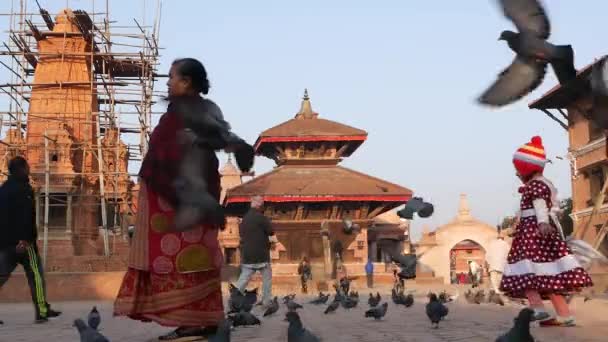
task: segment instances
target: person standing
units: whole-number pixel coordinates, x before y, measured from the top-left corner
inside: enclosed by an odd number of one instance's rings
[[[171,341],[213,334],[224,315],[221,287],[221,271],[223,257],[217,236],[219,231],[224,225],[223,212],[203,206],[188,211],[191,215],[177,224],[176,218],[190,199],[183,196],[183,180],[194,182],[206,190],[205,198],[212,197],[218,209],[221,188],[215,149],[240,149],[239,145],[230,145],[225,141],[210,144],[209,138],[227,136],[230,132],[213,130],[199,123],[212,120],[220,120],[223,116],[218,106],[202,96],[208,94],[210,86],[204,66],[196,59],[186,58],[173,61],[168,79],[169,105],[150,137],[149,146],[139,172],[140,187],[135,228],[131,243],[128,268],[114,304],[114,314],[145,322],[152,321],[167,327],[176,327],[170,332],[158,338],[162,341]],[[254,160],[239,159],[239,154],[235,152],[240,167]]]
[[[365,270],[367,279],[367,287],[369,288],[373,288],[373,278],[374,266],[371,260],[371,258],[368,258],[368,260],[365,266]]]
[[[301,283],[302,293],[306,294],[307,293],[308,286],[307,288],[308,281],[312,279],[312,273],[310,264],[307,258],[308,257],[303,257],[303,258],[298,267],[298,274],[300,275]]]
[[[571,252],[554,223],[551,222],[550,215],[558,207],[557,191],[553,184],[542,175],[547,162],[544,148],[540,137],[536,136],[514,153],[513,162],[517,175],[524,185],[519,188],[521,196],[519,222],[516,228],[501,282],[500,290],[511,298],[527,298],[531,307],[535,312],[534,318],[540,321],[540,326],[575,326],[575,321],[564,296],[587,287],[593,286],[592,280]],[[542,299],[550,299],[558,316],[553,318],[545,309]]]
[[[468,262],[469,268],[469,273],[472,285],[473,288],[478,287],[480,282],[481,274],[481,268],[478,263],[473,260],[469,260]]]
[[[486,255],[487,262],[489,266],[490,280],[492,288],[496,293],[501,294],[500,285],[504,268],[507,262],[507,258],[510,247],[501,234],[500,228],[496,239],[491,241],[488,247],[488,252]]]
[[[35,323],[45,323],[50,318],[61,316],[61,312],[52,310],[47,302],[43,268],[37,246],[37,229],[35,219],[34,193],[29,181],[30,168],[27,162],[22,156],[11,159],[8,166],[9,176],[0,188],[0,209],[2,220],[0,231],[0,288],[6,283],[18,264],[23,266],[31,293],[32,300],[35,308]]]
[[[244,216],[239,226],[241,257],[241,272],[236,286],[242,293],[245,290],[252,276],[256,272],[260,272],[262,277],[263,284],[261,305],[270,305],[272,297],[272,272],[270,260],[270,250],[276,246],[277,240],[270,219],[263,215],[264,205],[263,197],[259,196],[254,196],[251,200],[251,206],[248,212]]]

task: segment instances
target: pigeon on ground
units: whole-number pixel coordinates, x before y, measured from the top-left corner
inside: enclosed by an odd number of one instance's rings
[[[381,305],[374,307],[370,309],[365,312],[365,317],[373,317],[374,319],[379,320],[385,316],[387,311],[388,305],[387,301]]]
[[[532,342],[536,341],[530,332],[530,322],[534,320],[534,311],[528,308],[523,308],[519,313],[517,317],[514,321],[514,326],[505,334],[497,338],[495,342]]]
[[[433,293],[429,294],[429,302],[426,306],[426,313],[431,322],[435,328],[438,328],[439,322],[448,314],[448,310],[446,306],[439,302],[437,295]]]
[[[295,311],[298,309],[304,308],[303,307],[303,306],[297,303],[293,300],[290,300],[285,304],[289,312],[290,311]]]
[[[94,330],[98,330],[98,328],[101,322],[101,317],[96,307],[97,306],[94,306],[88,316],[88,326]]]
[[[350,285],[351,281],[347,278],[345,277],[341,279],[340,280],[340,287],[342,291],[344,294],[348,294],[350,291]]]
[[[275,296],[272,301],[268,307],[265,311],[263,315],[263,317],[266,317],[275,313],[279,310],[279,308],[278,297]]]
[[[309,302],[311,304],[318,305],[327,303],[328,300],[330,296],[329,294],[324,294],[321,292],[320,294],[319,292],[319,297]]]
[[[488,302],[491,303],[499,305],[504,306],[505,304],[502,298],[498,293],[493,290],[490,290],[489,293],[488,298]]]
[[[231,333],[232,321],[229,319],[224,319],[218,325],[216,333],[208,338],[208,342],[230,342],[231,340]]]
[[[110,342],[107,338],[97,331],[88,326],[82,319],[77,319],[74,321],[74,325],[77,329],[79,333],[81,342]]]
[[[260,321],[256,316],[249,312],[243,311],[241,311],[241,312],[230,315],[228,317],[233,323],[234,328],[235,327],[242,326],[261,325]]]
[[[228,303],[230,309],[227,314],[236,313],[243,311],[250,312],[257,300],[257,288],[253,290],[245,290],[243,295],[237,287],[230,283],[229,288],[230,295]]]
[[[334,300],[333,302],[329,304],[324,312],[324,314],[326,314],[330,313],[335,312],[338,307],[339,307],[340,303],[340,301]]]
[[[3,325],[4,323],[1,319],[0,321],[0,325]]]
[[[346,309],[350,309],[355,308],[358,304],[359,298],[356,296],[347,296],[342,302],[342,306]]]
[[[414,303],[414,298],[412,294],[411,293],[402,298],[402,304],[408,308],[412,306]]]
[[[288,333],[288,342],[321,342],[320,338],[315,335],[304,327],[299,316],[296,312],[287,312],[286,315],[285,320],[289,322]]]
[[[464,295],[466,300],[469,304],[476,304],[475,299],[475,293],[474,295],[470,289],[466,291]]]
[[[375,297],[371,292],[369,295],[368,303],[370,307],[376,307],[379,303],[381,299],[379,297]]]
[[[480,290],[475,294],[474,298],[474,302],[477,304],[479,304],[484,303],[486,298],[484,290]]]
[[[483,104],[493,106],[503,106],[515,102],[535,89],[541,84],[545,76],[547,63],[551,63],[557,77],[561,84],[566,83],[576,77],[576,70],[573,63],[574,55],[572,47],[568,45],[554,45],[546,41],[550,35],[550,23],[545,11],[538,0],[499,0],[504,14],[516,27],[518,32],[505,30],[501,34],[499,40],[505,40],[517,56],[509,67],[499,74],[498,78],[480,97],[478,101]]]

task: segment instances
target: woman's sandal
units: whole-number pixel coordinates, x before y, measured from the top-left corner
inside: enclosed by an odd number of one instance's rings
[[[170,341],[181,342],[202,341],[206,340],[202,333],[202,329],[198,328],[182,328],[181,327],[172,331],[167,334],[163,335],[158,338],[159,341]]]

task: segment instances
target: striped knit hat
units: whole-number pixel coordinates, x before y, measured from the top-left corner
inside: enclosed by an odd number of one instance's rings
[[[528,177],[537,172],[543,172],[546,162],[547,164],[546,156],[541,137],[537,136],[534,136],[529,143],[527,143],[518,149],[515,153],[513,159],[513,163],[518,173],[524,177]]]

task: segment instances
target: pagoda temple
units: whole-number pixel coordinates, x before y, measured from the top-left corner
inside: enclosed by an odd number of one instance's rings
[[[366,263],[368,256],[367,232],[375,217],[399,206],[411,198],[411,190],[339,165],[343,158],[348,157],[367,139],[367,132],[347,125],[321,118],[313,110],[306,90],[299,112],[291,119],[261,133],[254,146],[256,153],[275,161],[276,167],[271,171],[228,190],[223,202],[229,212],[241,215],[248,209],[251,197],[257,195],[263,196],[265,203],[265,215],[271,219],[279,242],[272,254],[273,266],[284,270],[292,268],[305,256],[315,265],[323,264],[326,275],[338,252],[346,265]],[[348,220],[360,228],[350,232],[345,227],[344,220]]]

